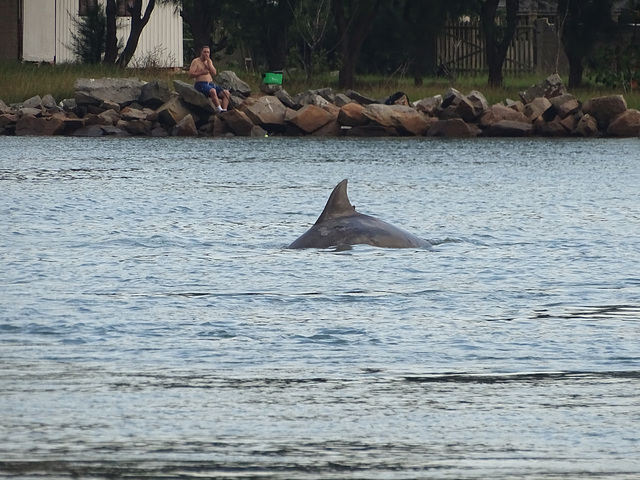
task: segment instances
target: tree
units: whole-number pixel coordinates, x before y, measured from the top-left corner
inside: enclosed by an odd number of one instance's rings
[[[131,16],[131,30],[126,44],[124,49],[118,58],[116,63],[122,67],[126,67],[134,55],[137,48],[138,42],[144,28],[148,22],[155,5],[155,0],[148,0],[148,2],[143,15],[142,12],[142,4],[143,0],[133,0],[132,6],[126,6]]]
[[[435,55],[437,37],[443,30],[450,18],[460,15],[469,7],[469,0],[443,0],[427,2],[423,0],[405,0],[403,15],[405,23],[405,31],[408,39],[406,43],[412,59],[411,69],[416,87],[422,84],[425,72],[434,72],[438,67]]]
[[[568,88],[581,87],[584,70],[584,60],[593,50],[597,42],[605,35],[613,31],[614,23],[611,17],[611,11],[613,0],[558,0],[558,23],[562,26],[561,37],[565,53],[569,62],[569,75]]]
[[[115,64],[118,54],[117,24],[116,19],[116,0],[106,0],[106,35],[105,54],[103,59],[103,63],[108,64]]]
[[[291,0],[287,0],[292,10],[293,14],[295,31],[302,44],[300,49],[298,49],[298,56],[304,68],[307,82],[311,80],[317,59],[318,50],[321,43],[325,37],[330,26],[331,8],[331,0],[299,0],[297,7],[293,6]]]
[[[87,15],[78,19],[72,17],[72,21],[75,25],[78,33],[71,32],[72,41],[71,44],[71,49],[78,59],[83,63],[96,64],[101,62],[101,58],[105,48],[105,39],[106,21],[105,14],[100,7],[97,5],[88,9]]]
[[[358,57],[364,41],[368,35],[381,3],[381,0],[333,0],[331,4],[338,35],[338,46],[341,57],[341,64],[338,82],[340,88],[353,88],[355,80],[355,71]]]
[[[503,84],[503,74],[502,72],[508,49],[515,35],[517,23],[517,14],[519,10],[519,0],[506,0],[506,25],[502,25],[499,21],[498,12],[499,0],[484,0],[480,2],[479,9],[481,25],[485,41],[486,57],[489,74],[488,79],[488,84],[493,87],[501,87]]]

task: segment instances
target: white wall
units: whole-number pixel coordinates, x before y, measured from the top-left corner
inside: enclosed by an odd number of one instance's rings
[[[24,0],[24,24],[23,59],[27,61],[54,61],[61,63],[77,61],[71,49],[72,42],[71,31],[75,26],[72,17],[78,19],[78,0]],[[159,67],[183,67],[183,35],[182,20],[171,5],[160,5],[156,2],[155,7],[139,41],[136,53],[129,66],[145,66],[150,58],[154,59]],[[118,17],[118,36],[123,48],[130,32],[130,18]],[[143,3],[143,13],[147,2]],[[103,5],[105,0],[99,0]]]
[[[27,61],[40,61],[53,62],[55,57],[55,40],[56,0],[23,0],[24,9],[23,36],[23,59]]]

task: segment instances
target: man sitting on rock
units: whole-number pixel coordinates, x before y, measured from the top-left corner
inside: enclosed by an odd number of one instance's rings
[[[230,98],[230,93],[218,85],[213,83],[213,76],[217,75],[217,71],[212,62],[210,55],[210,46],[205,46],[201,48],[200,56],[194,59],[191,63],[189,71],[189,76],[196,79],[194,87],[206,96],[210,97],[215,107],[215,111],[218,113],[227,111]]]

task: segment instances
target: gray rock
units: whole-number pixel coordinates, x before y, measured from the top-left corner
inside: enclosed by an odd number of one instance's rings
[[[162,105],[172,98],[173,93],[165,81],[157,80],[156,81],[150,82],[142,86],[140,96],[138,100],[143,106],[155,109],[159,108]]]
[[[137,78],[107,78],[95,79],[79,78],[75,84],[75,97],[77,105],[99,105],[104,101],[108,100],[117,103],[123,107],[138,100],[140,96],[142,86],[145,84]]]
[[[216,78],[217,83],[224,89],[226,89],[232,92],[236,92],[240,94],[246,98],[251,95],[251,87],[247,83],[242,80],[232,71],[227,70],[219,73]]]
[[[530,103],[537,98],[544,97],[548,99],[562,95],[567,93],[561,78],[556,74],[552,74],[540,83],[531,87],[525,91],[519,94],[523,103],[526,104]]]
[[[185,103],[203,110],[210,113],[214,113],[215,111],[213,104],[210,98],[207,97],[195,89],[193,85],[174,79],[173,84],[176,91]]]
[[[42,109],[42,98],[38,95],[37,95],[25,100],[22,104],[22,108]]]
[[[367,105],[371,104],[378,103],[377,101],[369,97],[367,97],[356,92],[352,90],[347,90],[345,93],[346,96],[352,100],[363,105]]]
[[[294,108],[296,104],[295,103],[295,102],[291,96],[287,91],[282,88],[275,91],[274,96],[284,105],[289,108]]]

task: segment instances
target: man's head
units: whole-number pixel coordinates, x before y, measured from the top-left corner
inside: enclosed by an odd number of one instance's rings
[[[200,51],[200,56],[203,60],[209,58],[210,58],[210,47],[208,46],[203,46]]]

